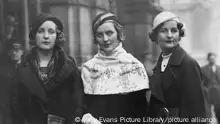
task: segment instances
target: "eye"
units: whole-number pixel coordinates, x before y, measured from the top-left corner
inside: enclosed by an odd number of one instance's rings
[[[43,33],[44,31],[45,30],[41,28],[39,29],[38,29],[37,33]]]
[[[95,37],[96,36],[98,38],[102,38],[102,33],[96,33]]]
[[[111,36],[113,33],[113,31],[108,31],[105,33],[109,36]]]
[[[165,28],[161,28],[159,31],[159,32],[164,33],[167,31]]]
[[[173,28],[172,27],[171,32],[175,33],[179,31],[178,30],[177,28]]]
[[[52,29],[48,29],[50,30],[48,32],[52,34],[56,33],[56,31]]]

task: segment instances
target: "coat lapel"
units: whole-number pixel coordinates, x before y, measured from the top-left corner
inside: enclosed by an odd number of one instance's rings
[[[164,100],[163,92],[162,92],[163,90],[161,86],[163,86],[160,84],[162,84],[161,80],[160,71],[160,67],[162,59],[161,55],[158,61],[157,65],[155,69],[153,69],[154,73],[152,77],[150,78],[151,80],[150,79],[152,94],[155,98],[156,96],[156,98],[164,103],[165,103]]]
[[[183,60],[184,56],[185,58],[186,53],[179,45],[177,46],[176,47],[173,53],[172,54],[171,58],[170,59],[169,64],[172,66],[176,66],[180,65]]]
[[[29,91],[38,97],[44,102],[48,101],[47,100],[47,95],[44,87],[43,84],[42,85],[36,74],[32,69],[30,66],[31,65],[27,66],[21,69],[19,73],[20,74],[19,76],[21,81],[29,90]]]
[[[209,79],[211,79],[213,74],[213,72],[210,66],[209,65],[205,65],[203,68],[203,72],[204,72],[206,77]]]
[[[186,54],[184,50],[178,45],[173,52],[168,64],[168,65],[165,71],[164,78],[164,82],[166,82],[163,87],[164,89],[168,89],[174,84],[172,83],[177,83],[178,75],[176,74],[178,74],[180,70],[179,71],[179,66],[180,66],[182,61]]]
[[[216,75],[219,83],[220,85],[220,66],[217,65],[216,68]]]

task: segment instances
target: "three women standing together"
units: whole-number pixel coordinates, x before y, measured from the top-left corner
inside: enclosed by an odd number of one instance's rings
[[[199,67],[196,61],[192,58],[179,46],[179,42],[184,33],[183,26],[178,17],[172,13],[168,12],[161,12],[154,20],[153,29],[150,38],[158,44],[163,50],[150,82],[151,90],[152,93],[150,103],[150,114],[147,112],[150,93],[149,80],[143,64],[125,50],[123,47],[124,38],[122,25],[113,13],[104,13],[97,15],[93,22],[92,28],[95,43],[98,49],[98,53],[91,59],[82,65],[81,75],[75,64],[75,61],[64,52],[62,46],[65,41],[63,30],[63,26],[60,20],[53,16],[48,14],[40,14],[32,24],[32,29],[29,35],[33,48],[24,55],[22,61],[17,70],[16,84],[16,88],[13,102],[15,111],[20,115],[20,121],[32,124],[50,124],[57,123],[61,124],[83,123],[87,124],[126,123],[121,117],[128,118],[141,118],[151,116],[156,118],[159,114],[161,109],[167,108],[172,116],[187,117],[205,117],[205,101],[201,87],[202,75]],[[81,118],[81,122],[74,119]],[[109,118],[113,118],[110,120],[105,120]]]

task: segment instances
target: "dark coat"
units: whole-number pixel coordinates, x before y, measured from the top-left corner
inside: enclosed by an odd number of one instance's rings
[[[6,123],[10,123],[11,118],[10,117],[10,111],[11,98],[11,94],[13,87],[13,80],[16,68],[16,63],[12,61],[6,52],[5,53],[0,55],[1,60],[0,62],[0,123]],[[2,119],[4,121],[2,122],[1,121]]]
[[[143,122],[144,117],[147,117],[148,115],[147,110],[148,106],[146,100],[146,89],[138,91],[136,91],[125,94],[124,95],[120,94],[97,95],[86,94],[85,99],[88,109],[88,110],[95,118],[99,119],[102,124],[118,124],[120,121],[120,124],[124,124],[124,121],[120,119],[121,117],[124,118],[140,118],[142,119],[141,122],[133,122],[136,124],[145,124],[144,120]],[[103,119],[108,119],[106,118],[112,119],[114,119],[110,121],[106,121]]]
[[[1,57],[0,68],[0,105],[7,104],[8,104],[9,100],[10,92],[12,83],[13,79],[12,81],[14,71],[16,70],[14,69],[13,68],[13,64],[15,64],[11,62],[8,58],[9,57],[6,57],[0,56]]]
[[[195,117],[206,117],[206,113],[207,109],[206,102],[207,102],[204,96],[202,84],[202,72],[197,62],[191,57],[178,45],[173,52],[171,57],[165,70],[162,75],[161,68],[162,57],[159,58],[157,66],[154,70],[154,74],[150,79],[150,84],[152,93],[151,98],[150,105],[150,109],[151,116],[156,117],[162,107],[167,107],[170,111],[172,116],[186,117],[190,118]]]
[[[29,124],[47,124],[47,118],[48,114],[50,114],[65,118],[66,120],[66,124],[70,124],[75,123],[75,117],[82,117],[84,107],[83,106],[83,95],[84,97],[82,81],[80,74],[74,62],[65,55],[64,51],[60,50],[58,53],[57,59],[55,62],[54,72],[55,70],[55,76],[50,78],[50,81],[46,85],[42,83],[37,74],[36,70],[33,65],[35,56],[33,50],[29,53],[24,55],[22,62],[18,67],[16,80],[17,86],[13,98],[14,108],[17,113],[23,121],[25,120],[29,122]]]

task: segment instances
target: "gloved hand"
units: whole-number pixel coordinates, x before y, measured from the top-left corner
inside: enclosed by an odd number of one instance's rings
[[[84,114],[81,120],[83,124],[102,124],[100,121],[95,118],[89,113],[85,114]]]

